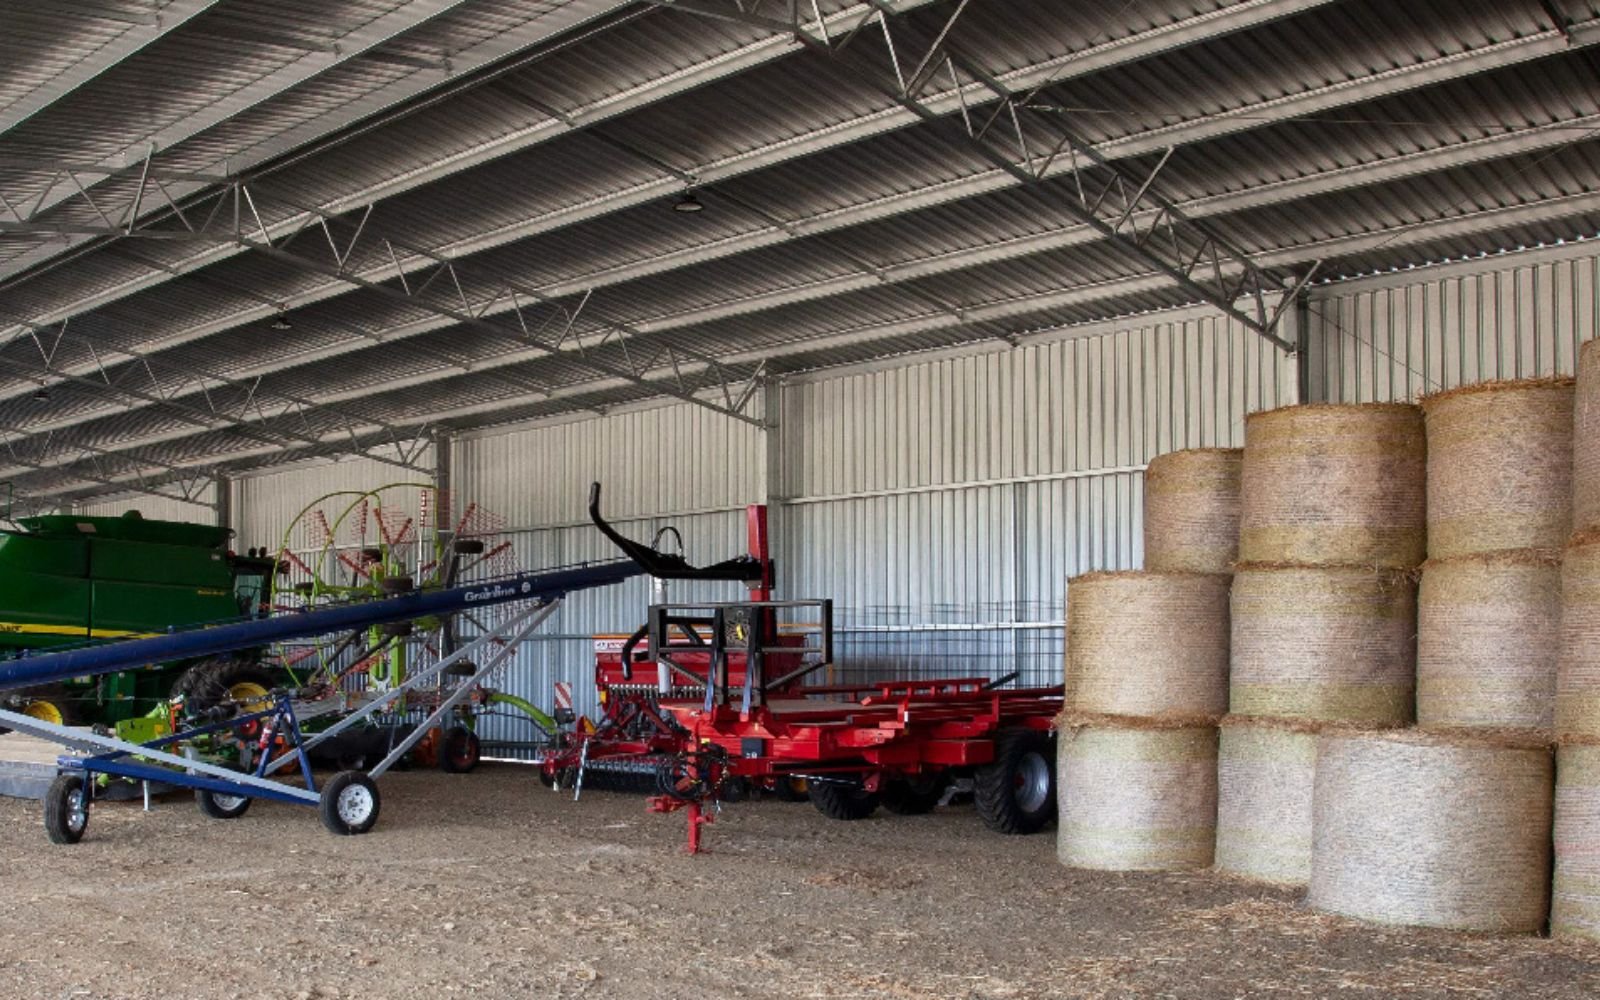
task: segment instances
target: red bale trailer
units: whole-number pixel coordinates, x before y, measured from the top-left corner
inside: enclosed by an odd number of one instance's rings
[[[765,507],[749,509],[750,555],[743,563],[750,601],[652,603],[645,626],[629,636],[600,637],[596,642],[596,681],[603,712],[594,731],[575,733],[541,761],[546,782],[581,785],[587,776],[624,774],[653,785],[652,811],[688,811],[690,851],[699,850],[700,830],[723,799],[750,789],[769,789],[787,797],[802,792],[825,816],[840,820],[861,820],[881,808],[900,814],[926,813],[954,792],[971,790],[980,817],[992,830],[1007,834],[1035,833],[1053,820],[1056,812],[1053,720],[1063,706],[1063,687],[1011,688],[1016,676],[837,683],[833,646],[833,606],[827,599],[777,601],[770,598],[772,564],[767,556]],[[648,567],[654,550],[619,535],[592,510],[595,523],[635,560]]]

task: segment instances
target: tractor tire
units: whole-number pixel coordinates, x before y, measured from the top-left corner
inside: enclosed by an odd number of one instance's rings
[[[454,552],[458,554],[475,555],[482,555],[485,550],[485,544],[483,539],[476,538],[456,539],[452,546]]]
[[[220,658],[203,661],[191,667],[180,676],[169,692],[169,698],[184,697],[184,713],[191,717],[201,716],[222,704],[235,699],[235,691],[247,686],[253,693],[270,691],[278,684],[271,671],[257,663],[229,658]]]
[[[210,818],[222,820],[235,819],[244,816],[253,801],[250,797],[224,794],[198,788],[195,794],[198,807],[203,814]]]
[[[882,806],[890,812],[906,816],[926,814],[934,810],[942,798],[947,785],[943,775],[921,775],[914,778],[887,779],[883,782],[879,795]]]
[[[88,805],[84,797],[88,793],[85,775],[67,773],[58,775],[49,787],[43,800],[44,822],[49,841],[59,845],[77,844],[83,837],[88,821]]]
[[[808,795],[815,808],[830,819],[845,821],[854,821],[868,818],[875,812],[879,804],[879,796],[856,785],[831,781],[825,782],[813,781],[808,784]]]
[[[325,827],[335,835],[348,836],[364,834],[376,824],[380,809],[380,800],[377,788],[367,775],[358,771],[344,771],[335,775],[324,785],[319,805],[320,816]]]
[[[481,760],[481,742],[475,733],[463,726],[455,726],[448,730],[439,744],[438,757],[438,766],[443,772],[455,774],[467,773],[473,770]]]
[[[974,778],[974,796],[976,808],[985,825],[995,832],[1010,835],[1024,835],[1038,832],[1053,819],[1057,811],[1054,738],[1047,733],[1026,729],[1009,729],[995,735],[995,761],[976,770]]]

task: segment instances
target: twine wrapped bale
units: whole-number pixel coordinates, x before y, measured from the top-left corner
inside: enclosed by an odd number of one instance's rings
[[[1600,531],[1576,536],[1565,552],[1561,572],[1562,612],[1556,690],[1555,720],[1557,736],[1563,740],[1600,737]]]
[[[1172,572],[1227,573],[1237,557],[1239,530],[1240,480],[1243,457],[1242,449],[1194,449],[1167,453],[1150,460],[1144,479],[1144,562],[1146,570]]]
[[[1231,715],[1222,721],[1218,763],[1218,811],[1215,865],[1220,870],[1278,884],[1304,886],[1310,875],[1312,800],[1317,724]]]
[[[1114,871],[1199,869],[1212,864],[1216,822],[1217,732],[1210,719],[1142,720],[1069,712],[1058,719],[1059,860],[1067,866]]]
[[[1066,687],[1068,709],[1129,716],[1220,715],[1227,707],[1229,577],[1224,575],[1180,573],[1118,572],[1086,574],[1068,581]]]
[[[1554,816],[1554,872],[1550,929],[1553,936],[1572,936],[1600,940],[1600,745],[1592,743],[1563,744],[1558,750]]]
[[[1573,516],[1574,530],[1581,532],[1600,529],[1600,346],[1600,340],[1591,339],[1582,345],[1579,353],[1574,411],[1573,470]]]
[[[1574,381],[1570,378],[1478,383],[1423,398],[1427,440],[1427,547],[1430,558],[1438,559],[1499,550],[1561,547],[1571,532]]]
[[[1556,672],[1562,616],[1559,549],[1540,549],[1504,552],[1430,561],[1423,566],[1418,601],[1417,680],[1417,718],[1419,725],[1433,727],[1529,728],[1550,731],[1554,722]]]
[[[1272,716],[1401,726],[1411,719],[1415,678],[1416,590],[1410,573],[1373,568],[1240,565],[1233,580],[1232,601],[1230,711],[1240,715]]]
[[[1548,913],[1554,762],[1547,744],[1407,730],[1387,733],[1331,734],[1319,737],[1313,800],[1313,850],[1308,905],[1314,909],[1375,922],[1466,930],[1539,933]]]
[[[1411,570],[1425,557],[1425,441],[1421,409],[1410,404],[1298,405],[1249,415],[1247,419],[1241,486],[1239,561],[1309,565],[1368,565]]]

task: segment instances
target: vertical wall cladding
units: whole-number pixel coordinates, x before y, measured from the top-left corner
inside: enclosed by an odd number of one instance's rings
[[[458,503],[475,502],[505,521],[522,568],[535,569],[618,558],[617,550],[589,524],[586,506],[590,482],[603,483],[603,512],[625,534],[648,541],[663,527],[677,528],[690,561],[703,565],[745,551],[744,505],[765,499],[765,437],[759,428],[688,404],[675,404],[592,419],[462,436],[453,444],[454,490]],[[594,716],[593,636],[608,633],[629,633],[642,624],[650,596],[648,581],[643,576],[619,586],[573,594],[534,637],[521,645],[512,664],[494,681],[500,688],[548,708],[555,680],[572,681],[576,711]],[[745,594],[739,585],[672,585],[673,600],[734,599]],[[529,726],[509,717],[490,717],[483,735],[491,740],[528,740]],[[749,412],[761,413],[760,399]]]
[[[1308,312],[1308,386],[1311,400],[1337,402],[1412,400],[1426,393],[1475,382],[1573,373],[1578,344],[1594,336],[1600,303],[1600,257],[1586,246],[1580,256],[1570,247],[1497,268],[1455,265],[1427,274],[1389,276],[1332,287],[1313,297]]]
[[[688,403],[625,412],[606,417],[464,436],[455,442],[454,475],[457,498],[479,502],[517,528],[587,523],[586,507],[590,482],[601,481],[607,516],[622,517],[723,509],[758,501],[765,495],[765,441],[761,428]],[[748,412],[760,414],[760,398],[753,400]]]
[[[1287,403],[1295,398],[1295,362],[1244,328],[1198,311],[1164,322],[1116,327],[1089,336],[793,383],[783,390],[778,493],[786,499],[779,579],[787,595],[833,595],[838,603],[841,662],[850,671],[942,674],[1023,672],[1024,682],[1058,682],[1065,579],[1088,570],[1134,568],[1142,563],[1142,468],[1155,455],[1180,448],[1239,445],[1246,413]]]
[[[243,547],[264,546],[277,548],[301,511],[320,497],[338,491],[365,491],[396,483],[429,484],[432,480],[427,473],[407,469],[370,459],[348,457],[332,462],[320,462],[283,471],[241,478],[233,483],[233,508],[237,542]],[[406,507],[416,502],[417,490],[405,490],[398,493]],[[431,455],[424,454],[417,462],[425,468],[432,462]],[[325,506],[330,518],[339,502],[330,501]]]
[[[118,497],[102,498],[74,505],[73,512],[84,515],[115,517],[136,509],[144,518],[207,524],[216,523],[213,488],[207,488],[199,498],[200,502],[192,503],[146,494],[129,494]]]

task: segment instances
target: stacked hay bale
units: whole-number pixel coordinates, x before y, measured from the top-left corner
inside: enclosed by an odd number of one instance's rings
[[[1600,340],[1590,340],[1580,349],[1574,416],[1573,511],[1575,532],[1561,569],[1562,613],[1555,716],[1558,749],[1554,841],[1555,858],[1551,922],[1551,934],[1600,940],[1600,345]]]
[[[1227,705],[1229,576],[1238,514],[1238,451],[1208,449],[1164,455],[1151,462],[1146,484],[1146,571],[1086,574],[1069,581],[1067,613],[1066,710],[1058,723],[1059,859],[1066,865],[1109,870],[1171,870],[1206,867],[1212,863],[1216,809],[1216,720]]]
[[[1428,562],[1423,566],[1419,606],[1417,715],[1421,726],[1535,730],[1549,734],[1553,723],[1560,612],[1560,551],[1571,531],[1574,386],[1572,378],[1476,384],[1424,398],[1428,441]]]
[[[1314,909],[1377,922],[1469,930],[1538,933],[1547,911],[1553,765],[1547,745],[1539,739],[1519,744],[1503,737],[1475,739],[1457,734],[1445,736],[1414,729],[1387,733],[1325,734],[1320,738],[1315,776],[1312,866],[1308,903]]]
[[[1218,869],[1280,884],[1305,885],[1311,877],[1313,785],[1318,734],[1405,725],[1413,712],[1416,603],[1412,573],[1425,554],[1425,448],[1421,410],[1407,404],[1300,406],[1254,414],[1247,420],[1243,467],[1239,553],[1231,602],[1230,716],[1223,721],[1219,758]]]
[[[1416,729],[1381,733],[1325,733],[1319,738],[1315,772],[1310,907],[1367,920],[1458,929],[1539,932],[1547,914],[1554,762],[1549,747],[1556,715],[1556,656],[1560,617],[1560,548],[1571,528],[1573,384],[1569,378],[1475,384],[1423,400],[1427,441],[1427,554],[1418,601]]]

